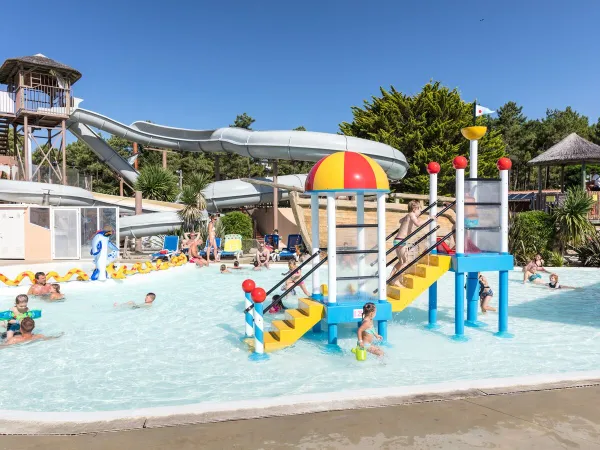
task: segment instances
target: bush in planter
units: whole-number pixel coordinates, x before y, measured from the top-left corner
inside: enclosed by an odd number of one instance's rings
[[[240,234],[243,239],[252,239],[253,235],[253,226],[252,219],[248,215],[241,212],[236,211],[234,212],[228,213],[220,219],[223,229],[223,235],[230,234]]]
[[[555,236],[555,226],[551,216],[543,211],[530,211],[515,214],[512,218],[509,229],[509,251],[514,255],[516,264],[525,264],[530,261],[534,257],[536,253],[540,253],[545,259],[549,258],[552,249]]]
[[[584,266],[600,267],[600,235],[597,233],[586,239],[586,241],[581,245],[573,248],[577,255],[577,257],[581,264]]]

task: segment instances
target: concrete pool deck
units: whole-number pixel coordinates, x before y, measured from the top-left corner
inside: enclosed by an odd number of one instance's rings
[[[600,449],[600,380],[590,380],[586,383],[575,383],[533,388],[527,391],[502,389],[454,399],[434,400],[429,399],[400,405],[299,415],[160,428],[151,428],[113,433],[96,433],[73,436],[0,436],[0,450],[72,450],[84,448],[88,450],[115,448],[154,450],[168,448],[172,450],[197,449],[275,449],[290,448],[313,449],[451,449],[455,450],[476,448],[521,449]]]

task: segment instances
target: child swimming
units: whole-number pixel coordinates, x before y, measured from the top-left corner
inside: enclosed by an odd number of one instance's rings
[[[143,304],[138,304],[132,301],[119,305],[118,303],[114,303],[114,307],[121,306],[129,306],[133,309],[136,309],[144,307],[151,307],[156,298],[156,294],[151,292],[146,294]]]
[[[549,283],[546,285],[551,289],[576,289],[576,287],[570,286],[561,285],[559,282],[559,278],[557,274],[556,273],[552,273],[549,277]]]
[[[53,301],[58,300],[63,300],[65,296],[60,291],[60,285],[55,283],[51,285],[50,295],[49,300]]]
[[[480,273],[478,276],[478,279],[480,287],[479,293],[480,301],[480,307],[483,314],[487,314],[487,311],[491,311],[495,312],[496,308],[489,306],[490,301],[493,296],[493,292],[488,283],[487,279]]]
[[[9,320],[7,324],[7,328],[6,339],[8,340],[12,338],[16,332],[20,332],[20,321],[16,318],[20,315],[29,312],[28,303],[28,296],[24,294],[16,295],[15,302],[15,306],[11,308],[13,315],[13,319]]]
[[[220,267],[220,273],[223,274],[231,273],[231,271],[227,269],[226,265],[224,264],[223,263]]]
[[[242,268],[240,266],[239,261],[235,260],[233,265],[233,269],[238,270],[242,270]]]
[[[269,310],[269,313],[273,314],[284,311],[287,309],[283,303],[283,302],[280,295],[275,295],[272,297],[273,305]]]
[[[378,356],[382,356],[385,354],[380,347],[374,344],[374,341],[381,341],[382,337],[375,331],[373,320],[376,314],[376,307],[374,303],[370,302],[363,305],[362,322],[357,331],[358,342],[358,346],[365,349],[369,352]]]

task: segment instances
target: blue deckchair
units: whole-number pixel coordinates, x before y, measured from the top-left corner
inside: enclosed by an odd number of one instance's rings
[[[288,240],[286,248],[282,250],[279,254],[279,259],[298,259],[296,247],[302,244],[302,238],[300,234],[291,234],[288,236]]]
[[[178,236],[171,235],[169,236],[165,236],[163,243],[163,247],[161,251],[151,255],[151,260],[154,261],[159,258],[169,260],[172,256],[178,252],[179,238]]]
[[[280,236],[278,235],[268,234],[264,236],[264,242],[265,246],[269,246],[274,250],[272,251],[277,251],[279,248],[279,242]]]

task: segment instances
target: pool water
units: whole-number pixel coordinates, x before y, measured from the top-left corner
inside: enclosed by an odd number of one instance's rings
[[[441,328],[434,332],[423,329],[427,319],[427,294],[423,295],[388,325],[390,346],[381,360],[369,355],[367,362],[358,362],[350,351],[355,344],[356,326],[340,327],[341,354],[326,353],[326,336],[311,334],[292,347],[271,354],[268,361],[250,362],[247,349],[240,339],[244,331],[242,280],[249,277],[266,290],[280,279],[283,266],[276,266],[269,271],[256,272],[248,269],[225,275],[219,274],[216,266],[201,270],[188,265],[162,272],[133,276],[123,281],[63,283],[62,290],[68,296],[65,303],[50,303],[34,298],[30,301],[30,309],[43,309],[43,317],[37,321],[36,332],[48,335],[64,334],[60,339],[2,348],[0,354],[5,364],[0,377],[5,393],[0,399],[0,409],[39,411],[101,411],[281,396],[297,394],[436,383],[461,380],[522,376],[600,369],[600,275],[597,269],[557,269],[562,284],[586,287],[575,291],[555,291],[520,283],[521,271],[510,272],[509,329],[516,336],[512,339],[499,339],[493,336],[497,328],[497,315],[491,312],[482,318],[490,326],[480,329],[465,328],[470,341],[460,344],[449,339],[453,332],[453,274],[448,273],[440,280],[439,321]],[[156,303],[149,309],[116,309],[112,304],[130,301],[142,302],[148,291],[157,293]],[[0,287],[0,310],[9,309],[18,293],[26,292],[28,285],[14,288]],[[488,273],[489,284],[497,291],[497,274]],[[288,306],[295,306],[295,299],[290,299]],[[497,296],[491,304],[497,306]]]

